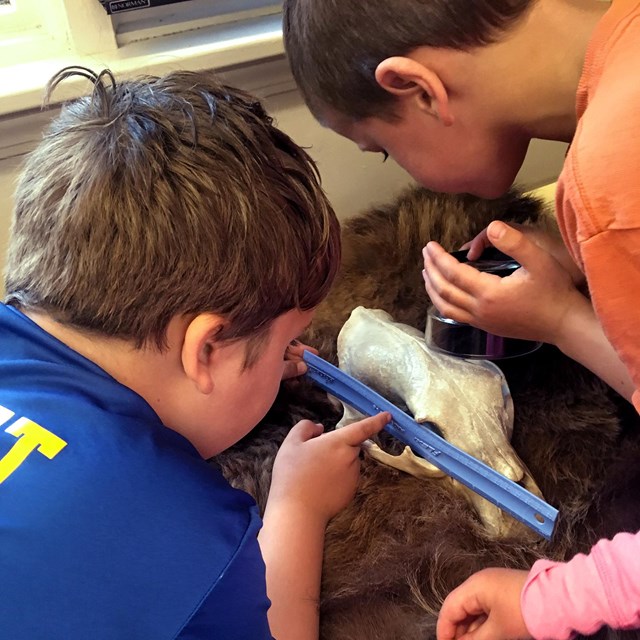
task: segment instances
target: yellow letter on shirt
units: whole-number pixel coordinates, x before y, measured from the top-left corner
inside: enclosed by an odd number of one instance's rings
[[[67,444],[64,440],[27,418],[21,418],[4,430],[18,438],[16,442],[5,456],[0,459],[0,483],[4,482],[25,460],[31,452],[36,449],[45,456],[50,459],[54,458]]]

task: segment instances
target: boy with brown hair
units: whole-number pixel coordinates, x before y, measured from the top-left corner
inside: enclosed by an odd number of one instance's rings
[[[336,432],[322,434],[322,426],[303,420],[291,430],[277,457],[262,532],[256,505],[248,495],[233,489],[207,460],[243,437],[267,413],[283,377],[301,372],[300,349],[291,343],[306,326],[334,280],[340,253],[339,228],[310,158],[276,127],[253,96],[221,84],[212,74],[184,72],[117,83],[111,74],[72,67],[54,77],[49,90],[68,77],[81,74],[95,83],[92,95],[67,104],[27,162],[18,185],[6,273],[6,304],[0,305],[0,606],[3,635],[14,639],[272,638],[315,638],[318,634],[318,603],[324,530],[328,520],[351,500],[358,479],[360,443],[381,429],[388,417],[385,413]]]
[[[389,154],[422,185],[437,191],[468,192],[491,199],[508,190],[520,168],[532,137],[571,142],[557,190],[556,211],[563,240],[496,221],[470,243],[469,258],[476,258],[483,247],[491,243],[523,265],[507,279],[483,273],[454,259],[433,241],[424,250],[424,277],[427,294],[444,315],[500,335],[549,342],[593,371],[640,410],[640,313],[637,299],[640,288],[640,152],[640,2],[636,0],[366,0],[284,0],[285,43],[293,73],[312,112],[325,125],[354,141],[362,150]],[[575,632],[590,633],[603,626],[640,628],[640,534],[621,534],[612,541],[601,540],[588,556],[578,556],[567,564],[537,563],[529,574],[496,569],[477,574],[449,597],[441,611],[438,638],[570,638]],[[591,297],[585,297],[578,288],[586,283]]]

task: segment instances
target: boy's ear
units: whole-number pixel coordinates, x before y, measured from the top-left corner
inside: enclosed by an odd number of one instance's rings
[[[184,336],[181,353],[182,366],[186,375],[196,386],[201,393],[208,394],[212,392],[214,387],[215,369],[217,351],[221,343],[216,337],[227,323],[223,317],[210,313],[201,313],[194,317],[187,325]]]
[[[376,81],[384,90],[401,98],[412,98],[416,100],[419,108],[425,112],[435,116],[446,126],[451,126],[455,120],[450,109],[448,92],[439,75],[419,62],[407,57],[395,56],[386,59],[379,63],[375,72]]]

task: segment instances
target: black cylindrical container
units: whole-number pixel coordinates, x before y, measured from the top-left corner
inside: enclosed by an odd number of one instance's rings
[[[427,325],[425,335],[428,346],[440,352],[460,357],[494,360],[520,356],[533,352],[541,346],[540,342],[498,336],[443,316],[435,307],[431,306],[428,311]],[[501,276],[508,276],[521,266],[518,262],[494,248],[490,247],[485,249],[479,258],[473,261],[467,260],[466,250],[450,253],[461,262],[465,262],[481,271]]]

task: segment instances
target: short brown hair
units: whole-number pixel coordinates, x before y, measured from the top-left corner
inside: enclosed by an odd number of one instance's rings
[[[167,325],[174,315],[213,312],[230,320],[220,339],[236,339],[264,333],[276,317],[291,309],[310,310],[321,302],[333,281],[340,258],[339,223],[320,185],[317,169],[308,155],[273,124],[257,98],[220,83],[213,73],[175,72],[161,78],[147,77],[117,83],[108,70],[98,76],[81,67],[62,70],[50,83],[50,90],[66,78],[80,73],[95,82],[92,95],[65,105],[26,164],[18,184],[5,279],[8,303],[25,309],[42,310],[60,322],[82,329],[134,341],[138,347],[152,340],[162,349]]]
[[[283,25],[285,45],[293,74],[310,109],[318,116],[327,107],[355,119],[391,113],[394,97],[379,86],[375,79],[375,71],[380,62],[391,56],[402,56],[421,46],[466,50],[493,42],[528,10],[536,0],[283,0]]]

